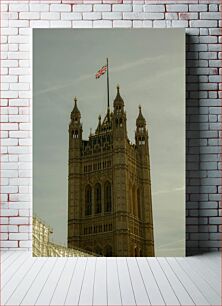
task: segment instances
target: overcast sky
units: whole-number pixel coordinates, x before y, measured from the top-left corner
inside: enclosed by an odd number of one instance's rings
[[[96,81],[95,74],[105,63],[106,57],[110,59],[110,97],[111,105],[116,94],[116,85],[120,83],[120,92],[125,102],[125,108],[127,115],[128,138],[134,143],[135,120],[138,114],[138,105],[140,104],[149,129],[149,138],[153,208],[154,220],[155,250],[157,256],[184,256],[185,244],[185,35],[183,29],[117,29],[113,30],[59,29],[33,29],[33,112],[34,196],[34,212],[54,229],[53,240],[66,245],[67,235],[68,178],[68,127],[73,106],[73,97],[77,96],[83,124],[83,136],[86,140],[92,127],[94,131],[98,123],[98,114],[105,115],[107,102],[106,81],[105,75]]]

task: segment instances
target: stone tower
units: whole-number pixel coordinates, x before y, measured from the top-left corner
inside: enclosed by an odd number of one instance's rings
[[[153,224],[150,169],[148,137],[148,131],[146,127],[146,121],[142,114],[141,106],[136,122],[135,144],[131,144],[127,136],[126,113],[124,109],[124,102],[120,94],[120,90],[118,85],[116,97],[113,104],[113,112],[108,107],[104,120],[99,115],[98,125],[94,134],[90,133],[88,140],[82,140],[82,125],[80,121],[81,117],[76,98],[73,110],[71,114],[71,121],[69,127],[69,163],[68,206],[68,246],[81,248],[105,256],[154,256]]]

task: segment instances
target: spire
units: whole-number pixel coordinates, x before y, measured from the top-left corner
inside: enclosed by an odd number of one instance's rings
[[[74,110],[73,108],[74,112],[75,112],[78,113],[76,112],[80,113],[80,112],[77,105],[77,99],[75,95],[74,100]]]
[[[117,106],[124,106],[124,102],[120,94],[120,87],[118,83],[117,88],[117,92],[116,97],[114,101],[114,108]]]
[[[136,125],[145,125],[146,123],[146,121],[142,114],[141,105],[139,105],[139,114],[136,121]]]
[[[81,117],[81,114],[78,108],[77,103],[77,99],[78,98],[74,97],[74,107],[71,113],[71,119],[77,121],[79,121]]]
[[[99,120],[97,128],[97,130],[95,131],[99,132],[101,128],[101,115],[99,115],[98,120]]]

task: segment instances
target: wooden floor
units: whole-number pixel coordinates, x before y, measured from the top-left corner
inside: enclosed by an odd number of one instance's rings
[[[220,266],[221,260],[220,253],[212,253],[204,255],[184,258],[82,258],[32,258],[30,253],[18,251],[16,252],[1,252],[1,305],[203,305],[221,305],[221,294],[220,289],[221,285]]]

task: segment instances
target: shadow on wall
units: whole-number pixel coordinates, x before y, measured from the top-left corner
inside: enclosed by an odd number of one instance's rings
[[[201,170],[201,146],[206,145],[206,139],[201,139],[201,130],[206,130],[207,128],[203,126],[208,123],[202,123],[201,116],[200,99],[205,98],[206,91],[200,91],[200,78],[199,71],[200,65],[198,36],[186,35],[186,115],[186,254],[187,256],[219,250],[219,248],[212,248],[212,241],[209,240],[210,233],[209,219],[207,214],[202,217],[202,209],[206,208],[208,204],[208,195],[204,189],[208,186],[201,186],[201,177],[203,177],[205,171]]]
[[[200,184],[198,184],[198,179],[200,182],[200,135],[199,112],[199,100],[200,96],[199,89],[199,77],[197,73],[198,61],[198,52],[194,47],[199,45],[195,43],[195,38],[190,35],[186,35],[186,256],[200,254],[198,239],[199,218],[198,213],[200,194]],[[196,237],[192,234],[196,233]]]

